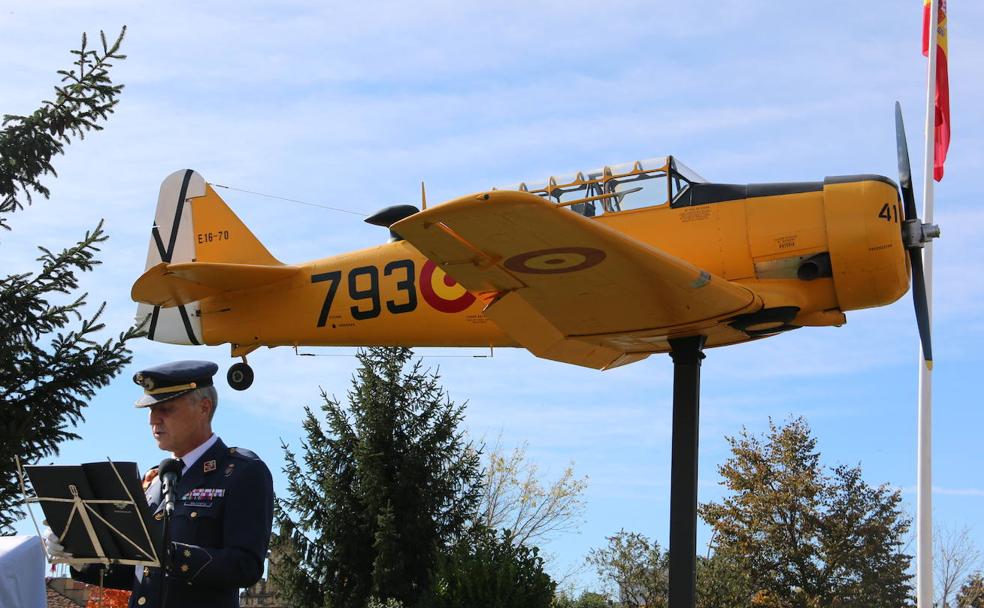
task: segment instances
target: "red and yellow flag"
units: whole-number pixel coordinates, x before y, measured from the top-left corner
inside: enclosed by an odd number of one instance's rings
[[[936,75],[934,149],[934,179],[939,182],[943,176],[943,168],[950,140],[950,118],[947,56],[948,52],[947,37],[946,0],[939,0],[938,15],[938,21],[936,33]],[[924,0],[924,17],[922,51],[924,55],[928,56],[930,45],[931,0]]]

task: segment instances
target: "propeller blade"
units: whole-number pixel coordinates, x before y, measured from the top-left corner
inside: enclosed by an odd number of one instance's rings
[[[895,108],[895,114],[897,145],[898,167],[904,206],[905,220],[917,218],[917,213],[914,196],[908,150],[900,102],[896,101]]]
[[[922,254],[922,239],[919,244],[907,243],[910,260],[913,299],[918,330],[921,342],[924,359],[931,368],[932,364],[932,351],[929,310]],[[898,165],[906,225],[914,221],[916,226],[921,226],[915,203],[908,150],[900,102],[896,101],[895,113]]]
[[[913,299],[918,329],[924,358],[931,367],[933,360],[929,310],[922,255],[922,249],[909,249],[911,266]]]

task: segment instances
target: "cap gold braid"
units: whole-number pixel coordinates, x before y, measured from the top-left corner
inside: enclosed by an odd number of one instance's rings
[[[153,395],[183,391],[197,388],[197,383],[192,382],[187,384],[174,386],[163,387],[155,389],[145,389],[145,394],[149,395]]]

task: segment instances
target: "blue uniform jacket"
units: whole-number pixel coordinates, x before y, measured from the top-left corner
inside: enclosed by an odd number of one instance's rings
[[[218,439],[184,474],[177,485],[177,498],[169,529],[172,555],[166,606],[161,605],[161,571],[156,568],[142,568],[142,577],[137,577],[133,566],[115,565],[102,574],[102,584],[107,587],[133,590],[129,608],[239,608],[239,588],[251,586],[260,579],[270,540],[273,508],[272,477],[266,465],[252,452],[239,448],[230,448]],[[158,520],[164,516],[160,482],[155,482],[148,490],[148,502]],[[100,583],[100,566],[90,566],[80,571],[73,571],[73,577],[94,584]]]

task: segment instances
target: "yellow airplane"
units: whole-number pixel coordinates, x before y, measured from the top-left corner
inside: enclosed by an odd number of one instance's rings
[[[282,264],[267,250],[198,173],[187,169],[168,176],[161,186],[145,273],[133,284],[132,298],[139,303],[138,321],[146,321],[150,339],[177,344],[230,344],[232,356],[243,358],[229,369],[229,385],[243,391],[254,379],[245,357],[260,346],[384,346],[523,347],[539,357],[605,370],[669,351],[672,338],[703,335],[707,348],[735,344],[806,326],[839,326],[846,322],[845,312],[889,304],[908,291],[910,271],[914,275],[917,316],[928,363],[931,353],[919,248],[939,231],[917,219],[900,117],[897,113],[903,206],[895,182],[879,175],[827,177],[823,181],[737,185],[708,182],[672,156],[623,164],[467,195],[421,211],[411,205],[390,206],[365,220],[391,229],[390,242],[301,264]]]

